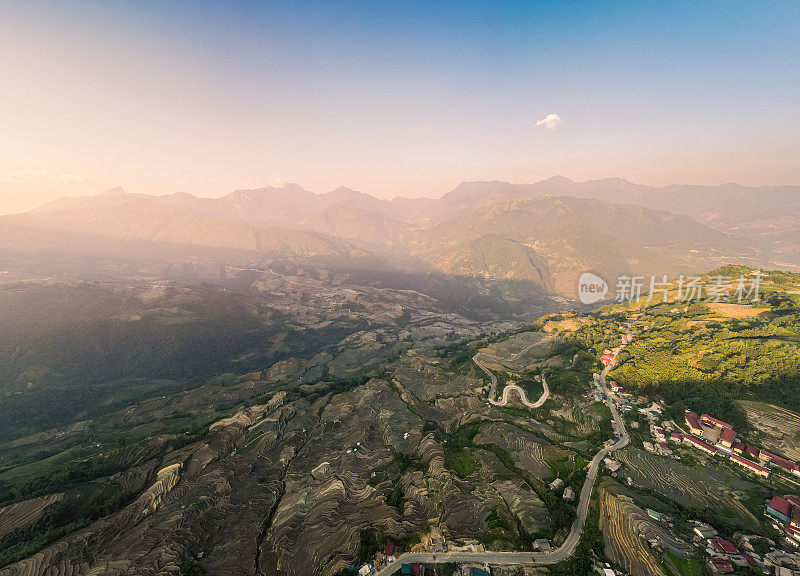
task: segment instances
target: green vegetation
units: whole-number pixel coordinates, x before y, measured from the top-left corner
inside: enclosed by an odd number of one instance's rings
[[[666,555],[672,565],[678,570],[679,574],[678,576],[705,576],[704,565],[701,557],[695,555],[687,559],[681,558],[669,551],[666,551]]]
[[[473,442],[475,437],[480,432],[481,421],[474,421],[456,428],[448,435],[444,444],[445,450],[445,465],[448,469],[452,470],[461,478],[466,478],[477,471],[478,467],[473,457]]]
[[[600,558],[604,558],[604,548],[603,535],[599,527],[600,510],[596,503],[590,507],[583,534],[574,554],[566,561],[555,566],[550,569],[550,574],[554,576],[589,576],[596,573],[593,566],[593,557],[596,553]]]
[[[686,405],[697,411],[722,414],[740,429],[745,429],[744,415],[731,398],[757,398],[795,409],[800,408],[800,304],[800,274],[769,272],[761,283],[761,300],[749,307],[702,302],[692,303],[644,303],[633,330],[639,336],[619,354],[612,376],[628,390],[663,396],[671,406],[672,413],[678,414]],[[619,345],[620,323],[626,321],[628,305],[612,305],[592,314],[592,322],[565,336],[565,340],[593,352],[598,357],[602,350]],[[708,276],[723,275],[736,277],[751,270],[741,267],[727,267],[711,272]],[[564,385],[555,373],[548,381],[568,388],[575,379],[568,379]]]

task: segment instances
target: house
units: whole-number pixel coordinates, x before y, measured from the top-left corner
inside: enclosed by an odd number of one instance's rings
[[[551,490],[556,490],[560,488],[565,483],[560,478],[556,478],[555,480],[551,482],[549,486]]]
[[[655,520],[659,521],[663,520],[663,515],[660,513],[656,511],[649,508],[646,510],[648,515],[649,516]]]
[[[702,523],[698,523],[693,530],[696,535],[703,539],[708,539],[717,536],[717,531],[709,525]]]
[[[739,554],[738,549],[730,542],[724,539],[720,538],[716,538],[710,541],[712,545],[716,551],[722,554]]]
[[[712,417],[707,414],[701,414],[700,419],[701,423],[713,428],[718,428],[723,429],[728,428],[732,428],[732,425]]]
[[[374,565],[370,563],[371,564],[366,564],[361,567],[358,571],[358,575],[361,576],[365,576],[369,574],[374,573]]]
[[[770,473],[768,469],[752,462],[742,457],[735,454],[730,455],[730,460],[744,467],[759,476],[764,477],[768,477]]]
[[[797,505],[793,505],[791,517],[791,525],[796,528],[800,528],[800,509]]]
[[[568,486],[565,490],[564,489],[563,496],[564,500],[571,501],[575,499],[575,493],[572,488]]]
[[[726,574],[735,572],[732,564],[730,561],[720,558],[711,558],[708,563],[711,570],[715,573]]]
[[[792,525],[784,525],[784,529],[789,536],[796,541],[800,542],[800,529]]]
[[[421,576],[422,572],[420,564],[416,563],[412,563],[410,564],[403,564],[401,567],[400,574],[404,576]]]
[[[722,432],[719,440],[720,444],[726,448],[732,448],[733,444],[735,440],[735,431],[731,428],[724,428]]]
[[[735,453],[739,454],[743,454],[746,448],[745,444],[742,442],[737,442],[734,442],[732,448]]]
[[[394,543],[391,541],[387,541],[384,551],[384,555],[388,557],[394,556],[395,550]]]
[[[784,498],[779,496],[774,496],[765,509],[765,514],[785,524],[791,524],[791,505],[789,501]]]
[[[713,455],[717,454],[717,449],[702,441],[688,435],[685,439],[685,443],[690,446],[698,449],[708,454]]]
[[[551,545],[549,540],[544,538],[541,538],[534,540],[533,545],[534,550],[541,552],[547,552],[551,550]]]
[[[610,353],[606,353],[601,356],[601,361],[606,367],[614,362],[614,358]]]
[[[764,461],[771,463],[795,474],[800,475],[800,466],[796,463],[764,450],[760,450],[759,454],[759,458]]]
[[[754,446],[748,446],[746,450],[744,451],[754,458],[758,458],[758,454],[760,450]]]
[[[689,411],[685,415],[685,422],[691,434],[700,435],[702,434],[702,428],[696,413]]]
[[[610,458],[606,457],[603,462],[608,470],[612,473],[616,473],[621,467],[620,463]]]
[[[622,386],[621,386],[616,382],[612,380],[610,383],[610,389],[614,392],[616,393],[622,390]]]
[[[670,436],[670,440],[674,442],[679,444],[683,441],[684,437],[683,435],[679,433],[673,432]]]

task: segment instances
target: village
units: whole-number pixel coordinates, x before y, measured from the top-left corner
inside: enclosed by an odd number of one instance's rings
[[[648,423],[650,439],[642,441],[642,448],[647,452],[667,458],[681,458],[676,452],[681,448],[699,451],[702,455],[726,460],[736,465],[744,473],[763,480],[779,474],[783,480],[793,481],[800,476],[800,464],[765,449],[747,443],[731,424],[705,413],[699,415],[691,410],[685,411],[683,427],[671,419],[663,419],[664,406],[658,402],[648,402],[624,392],[622,387],[614,381],[609,381],[610,399],[627,415],[635,409]],[[721,537],[710,524],[694,520],[693,539],[691,544],[704,550],[711,573],[726,574],[753,568],[767,574],[790,576],[800,574],[800,497],[789,494],[774,496],[764,503],[763,514],[770,519],[773,529],[784,536],[779,542],[757,535],[737,534],[734,543]],[[599,374],[594,374],[595,387],[592,393],[596,402],[608,399],[601,388]],[[618,461],[606,458],[605,463],[607,471],[615,476],[620,475],[622,466]],[[653,519],[670,527],[672,519],[648,508],[647,513]],[[607,349],[601,359],[604,365],[613,364],[615,353]],[[649,543],[653,548],[664,549],[664,542],[654,538]],[[637,420],[632,420],[631,427],[635,429],[642,427]],[[614,572],[598,566],[597,571],[603,574]]]

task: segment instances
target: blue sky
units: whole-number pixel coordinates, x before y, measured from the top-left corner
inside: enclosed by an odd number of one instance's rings
[[[648,184],[740,182],[746,184],[800,183],[800,33],[800,2],[647,3],[519,2],[414,3],[364,2],[29,2],[0,2],[0,69],[5,70],[0,102],[5,115],[0,141],[0,213],[23,209],[59,195],[97,192],[118,184],[132,191],[161,194],[182,191],[215,197],[236,189],[293,181],[319,192],[344,185],[382,196],[438,196],[464,180],[497,179],[527,183],[559,174],[580,180],[616,176]],[[558,115],[560,122],[536,126],[549,114]]]

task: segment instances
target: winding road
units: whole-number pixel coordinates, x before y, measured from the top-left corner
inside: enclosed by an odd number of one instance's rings
[[[497,383],[497,379],[495,375],[478,360],[477,353],[473,358],[474,363],[485,373],[489,376],[491,383],[488,400],[492,405],[501,406],[507,405],[510,392],[517,391],[523,403],[530,408],[537,408],[543,405],[548,398],[550,393],[549,387],[544,374],[540,375],[543,387],[543,393],[537,401],[531,403],[527,398],[524,389],[515,384],[506,385],[503,391],[502,399],[499,401],[495,400]]]
[[[606,403],[612,413],[612,426],[617,440],[614,444],[599,451],[590,462],[586,478],[580,494],[575,520],[570,532],[562,545],[547,552],[502,552],[496,551],[474,552],[405,553],[378,572],[378,576],[386,576],[398,572],[403,564],[416,563],[424,564],[455,563],[486,563],[492,565],[550,565],[562,562],[571,556],[580,541],[586,521],[592,491],[599,472],[599,468],[604,458],[611,453],[625,447],[630,440],[622,418],[611,399],[607,399]],[[497,383],[496,377],[478,361],[477,356],[472,359],[490,378],[492,384],[490,392],[490,402],[495,405],[504,405],[508,397],[504,390],[503,403],[493,401]],[[612,368],[613,364],[606,367],[600,375],[599,384],[606,397],[609,398],[605,380],[608,373]],[[523,391],[519,389],[523,402],[531,406],[543,403],[549,395],[549,390],[543,377],[545,393],[536,403],[528,404]]]

